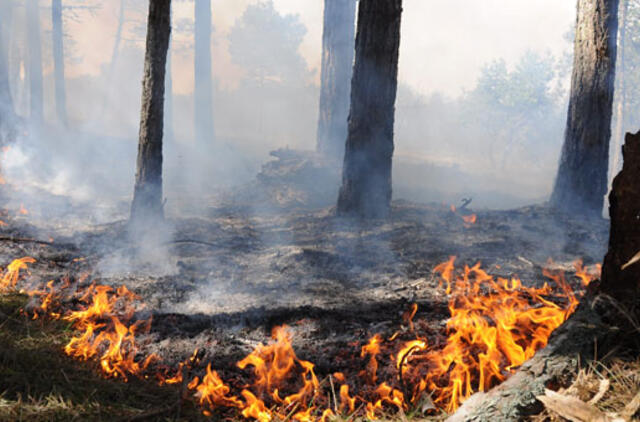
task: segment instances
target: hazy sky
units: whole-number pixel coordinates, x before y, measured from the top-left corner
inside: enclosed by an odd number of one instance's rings
[[[496,58],[503,58],[509,63],[514,63],[527,49],[559,54],[571,47],[564,37],[575,21],[576,0],[404,0],[400,66],[400,80],[424,93],[439,91],[454,96],[473,86],[482,65]],[[77,56],[83,58],[79,64],[70,64],[69,76],[85,73],[96,74],[110,58],[120,1],[109,0],[97,14],[79,22],[68,21],[67,31],[76,41]],[[221,86],[232,87],[236,85],[242,72],[231,63],[225,38],[232,26],[248,5],[262,0],[212,0],[213,22],[215,29],[213,41],[214,73]],[[273,0],[276,8],[283,14],[297,14],[308,30],[300,51],[311,69],[320,70],[323,0]],[[174,89],[181,94],[192,91],[193,78],[191,66],[184,66],[192,56],[186,45],[186,34],[177,33],[174,47],[182,56],[182,60],[174,60]],[[191,18],[193,11],[192,2],[174,2],[174,19]]]

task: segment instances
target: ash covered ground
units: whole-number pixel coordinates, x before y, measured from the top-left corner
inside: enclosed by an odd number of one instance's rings
[[[257,213],[255,208],[239,206],[211,207],[199,217],[168,220],[171,230],[165,239],[154,239],[141,246],[131,246],[124,221],[76,229],[52,224],[40,228],[36,216],[19,216],[2,229],[1,256],[3,263],[27,254],[36,258],[30,278],[46,281],[68,274],[90,273],[97,282],[114,286],[125,285],[140,295],[153,315],[152,332],[142,340],[146,352],[157,352],[166,363],[178,363],[199,347],[219,371],[237,373],[234,363],[250,352],[259,342],[266,342],[274,325],[292,325],[294,347],[301,358],[315,362],[319,374],[328,374],[354,365],[361,345],[375,333],[390,335],[402,326],[402,316],[413,302],[420,306],[415,318],[418,331],[438,337],[447,319],[447,298],[433,273],[433,267],[455,254],[457,268],[480,261],[490,274],[500,276],[518,275],[526,285],[542,285],[542,267],[560,268],[571,274],[574,260],[583,259],[586,265],[600,262],[606,250],[609,222],[600,219],[580,221],[556,214],[542,205],[503,211],[475,210],[451,211],[449,204],[419,204],[396,200],[389,221],[363,223],[335,218],[332,208]],[[475,224],[464,223],[462,215],[478,215]],[[55,238],[52,244],[30,242],[34,237],[47,242],[48,236]]]

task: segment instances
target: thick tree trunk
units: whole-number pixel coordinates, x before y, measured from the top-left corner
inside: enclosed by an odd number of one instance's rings
[[[607,189],[607,172],[614,82],[616,50],[618,0],[579,0],[577,8],[577,22],[574,46],[574,57],[571,90],[564,144],[554,188],[551,198],[551,205],[561,211],[594,214],[600,214]]]
[[[324,16],[322,56],[321,83],[318,126],[317,133],[317,151],[337,161],[343,159],[344,155],[345,141],[348,131],[347,125],[349,109],[349,100],[354,54],[354,43],[356,0],[325,0],[324,7]]]
[[[610,232],[609,247],[603,266],[601,287],[603,291],[629,308],[637,308],[640,303],[640,262],[633,262],[640,257],[640,226],[637,221],[640,214],[640,132],[634,135],[627,133],[623,149],[623,169],[614,179],[611,192],[609,196],[611,225]]]
[[[170,10],[171,0],[154,0],[149,2],[149,9],[142,97],[142,103],[136,176],[134,194],[131,210],[131,222],[153,227],[153,223],[164,218],[162,195],[162,153],[163,119],[166,61],[171,29]]]
[[[27,21],[28,43],[28,61],[29,59],[28,73],[30,81],[30,115],[32,122],[37,124],[43,121],[43,75],[41,45],[41,37],[39,9],[39,0],[27,0]]]
[[[52,34],[53,50],[54,68],[55,90],[55,100],[57,115],[61,123],[66,127],[68,126],[66,103],[65,72],[64,58],[63,39],[62,0],[52,0]]]
[[[393,137],[399,49],[402,0],[361,0],[359,6],[355,54],[356,54],[351,88],[351,103],[342,179],[337,208],[338,215],[348,215],[366,218],[383,218],[389,214],[392,191],[391,182],[392,158],[394,148]]]
[[[613,178],[620,170],[621,147],[623,142],[625,122],[626,102],[625,62],[626,19],[629,4],[629,0],[621,0],[619,15],[618,47],[615,78],[617,87],[615,93],[615,97],[617,101],[615,113],[615,128],[612,139],[614,146],[614,155],[609,172],[609,189]]]
[[[213,89],[211,55],[211,0],[195,0],[195,62],[194,64],[195,76],[194,99],[195,103],[195,132],[196,142],[202,145],[208,143],[215,137],[213,119],[213,104],[212,99]]]

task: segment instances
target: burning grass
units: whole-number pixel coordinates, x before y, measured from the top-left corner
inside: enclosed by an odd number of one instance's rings
[[[106,379],[101,375],[99,366],[95,363],[85,363],[72,360],[62,350],[73,334],[67,322],[34,320],[23,312],[30,302],[28,295],[13,293],[0,295],[0,396],[0,421],[51,421],[92,420],[115,421],[146,419],[156,420],[168,417],[186,421],[195,421],[203,419],[199,411],[188,401],[181,401],[181,391],[176,387],[162,387],[134,378],[127,383]]]
[[[66,354],[80,360],[96,362],[105,377],[137,382],[151,378],[160,384],[178,385],[203,408],[204,416],[220,411],[231,416],[236,412],[247,418],[265,422],[273,420],[322,421],[344,418],[380,419],[391,412],[402,414],[436,414],[440,411],[451,413],[474,392],[487,390],[505,379],[520,365],[546,344],[549,336],[577,307],[578,296],[562,273],[546,271],[545,276],[551,281],[538,288],[524,286],[518,278],[493,278],[477,264],[456,272],[452,258],[433,270],[441,275],[443,289],[449,294],[450,319],[441,333],[421,332],[413,322],[417,309],[415,305],[406,312],[402,329],[391,335],[376,334],[361,346],[360,353],[350,357],[352,369],[360,366],[362,370],[318,375],[313,363],[298,357],[292,346],[292,332],[286,327],[274,327],[272,342],[258,346],[236,365],[246,373],[246,383],[238,379],[226,380],[208,364],[204,373],[198,377],[192,374],[200,362],[198,350],[175,369],[163,367],[158,356],[144,353],[139,337],[150,329],[151,318],[140,318],[145,308],[139,297],[124,287],[116,289],[88,283],[86,277],[53,281],[40,288],[30,287],[25,290],[36,302],[28,314],[31,319],[46,317],[67,324]],[[32,260],[24,258],[9,265],[3,278],[3,290],[12,291],[19,286],[20,274]],[[581,285],[587,285],[594,276],[577,264],[576,273]],[[66,399],[48,396],[51,403],[67,403]],[[51,366],[53,371],[60,366],[54,362]],[[67,375],[60,369],[68,383]]]

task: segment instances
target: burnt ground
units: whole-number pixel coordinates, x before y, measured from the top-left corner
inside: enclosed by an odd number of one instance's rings
[[[273,326],[287,324],[294,328],[294,346],[299,356],[315,363],[320,376],[345,369],[359,357],[359,346],[375,333],[391,334],[401,326],[402,315],[412,303],[418,303],[417,326],[426,334],[440,332],[447,317],[447,298],[432,273],[433,267],[455,254],[457,267],[479,261],[494,275],[519,275],[525,284],[538,285],[545,281],[541,271],[550,257],[555,261],[551,266],[571,272],[573,261],[581,257],[587,265],[600,262],[606,250],[609,221],[599,219],[582,221],[559,215],[540,205],[505,211],[477,211],[477,223],[468,225],[445,204],[422,205],[396,201],[390,221],[363,224],[335,218],[331,209],[282,213],[255,213],[244,207],[210,208],[203,217],[170,220],[172,235],[160,241],[161,246],[147,242],[142,248],[130,246],[124,222],[96,226],[69,234],[66,228],[41,230],[26,217],[19,217],[1,230],[0,259],[3,263],[29,254],[39,261],[33,265],[31,278],[50,279],[69,273],[90,272],[97,282],[125,286],[141,295],[154,317],[151,333],[144,340],[148,351],[158,352],[168,364],[185,359],[197,346],[223,375],[240,371],[232,365],[251,351],[256,344],[266,341]],[[49,235],[55,238],[52,244],[5,240],[11,238],[38,238],[46,241]]]

